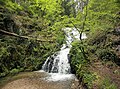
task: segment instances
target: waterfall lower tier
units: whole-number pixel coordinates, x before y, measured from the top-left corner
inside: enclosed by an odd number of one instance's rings
[[[70,74],[70,70],[71,70],[69,62],[70,57],[69,59],[69,52],[72,46],[71,47],[71,43],[75,40],[79,40],[80,36],[79,32],[74,28],[65,28],[62,30],[64,30],[66,38],[66,44],[63,44],[63,45],[60,51],[57,52],[47,58],[43,66],[42,65],[42,70],[43,70],[49,73],[53,73],[66,74]],[[82,34],[82,39],[85,39],[86,37],[86,35],[84,34]]]
[[[59,52],[57,52],[51,56],[47,58],[47,59],[42,68],[42,70],[43,70],[50,73],[54,73],[69,74],[70,72],[70,66],[68,58],[69,60],[69,54],[70,48],[68,47],[67,49],[65,43]]]

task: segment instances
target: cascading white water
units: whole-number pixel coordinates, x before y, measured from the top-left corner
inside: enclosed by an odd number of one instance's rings
[[[63,46],[60,51],[47,58],[47,59],[42,68],[42,70],[43,70],[50,73],[59,73],[66,74],[70,73],[70,65],[68,60],[68,56],[70,49],[71,48],[66,46],[68,45],[64,44],[63,45]]]
[[[74,28],[65,28],[63,29],[66,35],[66,44],[63,44],[63,45],[60,51],[59,51],[47,58],[43,66],[42,65],[42,70],[46,71],[44,72],[52,73],[50,74],[54,77],[51,77],[53,79],[54,78],[54,80],[58,78],[58,79],[62,78],[59,76],[61,76],[61,73],[63,78],[63,74],[65,78],[69,76],[71,68],[70,69],[69,58],[69,52],[72,46],[71,43],[75,40],[79,40],[80,36],[79,32]],[[88,38],[85,36],[87,35],[83,33],[82,35],[82,39]]]

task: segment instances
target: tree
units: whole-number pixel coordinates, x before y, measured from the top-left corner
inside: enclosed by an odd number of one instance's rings
[[[119,11],[119,8],[116,2],[116,0],[101,0],[103,1],[99,0],[90,0],[89,4],[88,5],[88,13],[89,13],[87,17],[87,22],[86,20],[87,24],[86,22],[86,28],[88,28],[92,31],[94,31],[98,29],[101,30],[99,29],[103,30],[111,28],[114,28],[116,18],[115,20],[116,13]]]

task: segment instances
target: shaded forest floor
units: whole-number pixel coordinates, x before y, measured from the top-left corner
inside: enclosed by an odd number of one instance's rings
[[[104,79],[108,79],[109,80],[110,79],[111,84],[114,83],[118,88],[119,89],[120,89],[120,67],[119,66],[115,66],[114,64],[114,66],[110,66],[110,65],[106,63],[107,64],[102,63],[102,61],[95,61],[95,62],[91,64],[93,65],[89,68],[90,70],[91,71],[97,73],[97,74],[99,78],[98,82],[97,80],[94,86],[93,84],[93,89],[99,89],[99,87],[98,87],[102,80],[103,81]]]
[[[101,50],[102,49],[102,50],[106,49],[104,50],[109,50],[107,53],[107,51],[103,52],[105,51],[101,51],[99,55],[98,54],[98,59],[96,56],[95,61],[94,59],[91,63],[91,65],[89,69],[90,71],[96,73],[98,77],[98,80],[93,84],[93,88],[96,89],[102,89],[100,88],[101,84],[103,86],[112,86],[112,84],[116,86],[118,88],[116,89],[120,89],[120,46],[119,48],[120,44],[120,40],[119,42],[120,37],[120,33],[119,29],[116,28],[114,31],[106,34],[106,39],[104,36],[103,39],[105,38],[106,40],[100,42],[99,49],[97,50]],[[107,44],[111,44],[107,46],[106,46]],[[112,49],[111,53],[110,54],[110,49],[111,51]],[[102,37],[99,38],[102,39]],[[100,51],[95,51],[98,52]],[[103,49],[101,48],[103,47]],[[113,54],[112,52],[113,50]],[[114,89],[113,87],[112,89]],[[116,56],[113,56],[114,55]]]

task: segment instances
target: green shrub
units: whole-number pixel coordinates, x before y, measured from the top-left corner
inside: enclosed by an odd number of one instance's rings
[[[15,68],[11,70],[10,73],[11,74],[15,74],[19,73],[20,70]]]
[[[93,73],[89,73],[91,72],[87,73],[88,72],[85,73],[84,73],[83,77],[83,81],[87,86],[89,89],[91,89],[93,85],[93,83],[96,79],[96,75]]]
[[[5,71],[4,73],[0,73],[0,78],[6,76],[6,75]]]

